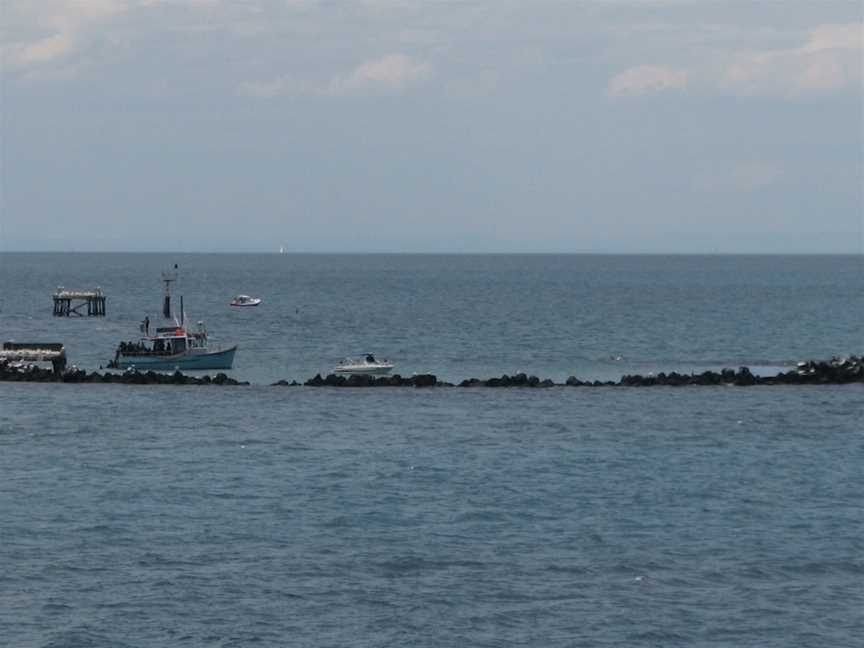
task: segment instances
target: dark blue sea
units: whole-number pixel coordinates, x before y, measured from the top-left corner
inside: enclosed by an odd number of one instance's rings
[[[178,263],[187,320],[205,320],[216,344],[239,344],[233,376],[254,384],[235,387],[0,383],[0,645],[17,647],[320,646],[814,646],[861,646],[864,627],[864,386],[813,386],[496,389],[350,389],[269,387],[270,382],[327,373],[344,356],[370,352],[394,360],[401,375],[430,372],[450,381],[524,371],[545,378],[616,379],[626,373],[748,366],[761,373],[786,370],[799,360],[864,352],[864,256],[524,256],[21,254],[0,253],[0,338],[19,341],[63,341],[73,364],[93,371],[108,362],[118,341],[133,339],[145,314],[157,322],[161,297],[160,271]],[[58,287],[100,287],[108,294],[106,318],[53,318],[50,294]],[[233,310],[227,303],[238,292],[263,297],[259,308]]]

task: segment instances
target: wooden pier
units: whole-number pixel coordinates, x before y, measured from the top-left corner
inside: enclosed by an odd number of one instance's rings
[[[106,316],[106,298],[101,289],[97,287],[94,291],[80,291],[66,290],[61,287],[53,294],[53,315],[69,317],[74,316],[85,316],[83,310],[86,306],[86,316]]]
[[[4,342],[0,355],[0,364],[46,362],[51,362],[54,373],[61,373],[65,370],[67,362],[64,345],[60,343],[26,343]]]

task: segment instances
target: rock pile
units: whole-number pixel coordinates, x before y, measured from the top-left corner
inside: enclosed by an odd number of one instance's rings
[[[475,378],[464,380],[458,384],[459,387],[517,387],[538,388],[555,386],[554,382],[548,379],[542,380],[533,375],[529,376],[523,373],[520,373],[513,376],[503,375],[499,378],[492,378],[485,380],[479,380]]]
[[[390,376],[377,376],[356,374],[347,376],[334,374],[330,374],[323,378],[317,373],[316,376],[306,381],[305,386],[321,387],[325,386],[330,387],[418,387],[452,386],[452,384],[438,381],[436,376],[431,374],[420,374],[409,377],[403,377],[397,374]],[[274,385],[295,385],[298,383],[286,383],[286,381],[280,381]]]
[[[198,377],[187,375],[177,370],[172,374],[168,373],[129,371],[121,373],[109,373],[89,372],[74,367],[64,372],[58,372],[33,366],[19,368],[0,364],[0,381],[35,382],[95,383],[181,385],[249,385],[249,382],[241,382],[229,377],[224,373],[219,373],[212,377],[208,375]]]

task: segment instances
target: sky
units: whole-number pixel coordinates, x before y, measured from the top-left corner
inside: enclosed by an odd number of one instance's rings
[[[0,0],[0,251],[127,251],[315,252],[864,253],[864,80],[864,2],[823,0],[725,1],[363,0]]]

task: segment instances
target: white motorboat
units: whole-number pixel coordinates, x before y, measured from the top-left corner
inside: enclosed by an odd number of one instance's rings
[[[251,297],[247,295],[237,295],[232,301],[229,305],[236,307],[248,307],[255,306],[259,305],[263,300],[260,298]]]
[[[365,357],[354,359],[349,358],[342,361],[335,367],[334,372],[338,374],[379,375],[383,375],[387,374],[394,368],[394,364],[387,360],[376,360],[372,354],[367,354]]]

